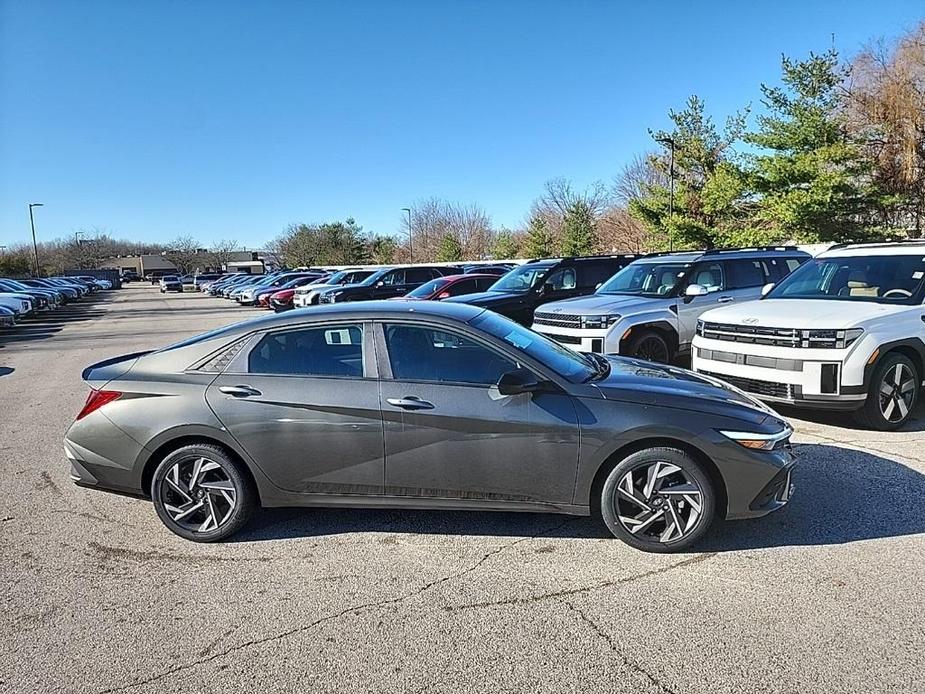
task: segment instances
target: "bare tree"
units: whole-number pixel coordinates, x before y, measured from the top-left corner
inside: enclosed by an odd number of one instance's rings
[[[612,193],[614,198],[625,207],[631,202],[646,197],[654,187],[667,187],[669,183],[668,178],[663,170],[656,165],[656,156],[653,152],[640,155],[635,155],[631,161],[627,163],[613,181]]]
[[[646,251],[646,231],[642,224],[628,213],[625,208],[616,205],[612,205],[605,209],[598,218],[598,251],[602,253],[640,253]]]
[[[229,240],[223,239],[212,244],[209,249],[209,256],[211,265],[216,269],[224,269],[229,261],[231,261],[233,254],[239,246],[235,240]]]
[[[485,257],[490,251],[494,238],[490,217],[483,209],[474,204],[465,205],[446,201],[438,198],[431,198],[418,202],[412,209],[411,224],[413,255],[415,261],[434,261],[437,257],[446,237],[451,236],[456,239],[462,250],[462,257],[466,259],[477,259]],[[411,250],[406,241],[395,257],[406,260],[411,256]],[[407,219],[403,219],[402,224],[407,235],[409,230]]]
[[[167,249],[164,253],[165,257],[175,265],[180,273],[186,274],[195,270],[200,259],[197,242],[191,236],[180,236],[167,244]]]

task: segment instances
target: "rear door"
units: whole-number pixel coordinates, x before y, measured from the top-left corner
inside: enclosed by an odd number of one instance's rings
[[[380,383],[385,435],[385,491],[387,495],[498,502],[535,502],[572,503],[578,456],[579,430],[575,405],[563,391],[501,396],[495,385],[502,374],[521,366],[512,356],[480,340],[477,335],[437,325],[398,322],[382,323],[377,334],[382,379]]]
[[[302,493],[379,494],[383,479],[383,437],[376,366],[369,325],[356,322],[334,322],[269,331],[254,337],[207,390],[206,399],[222,423],[274,484],[285,490]]]
[[[755,258],[751,259],[730,259],[725,261],[727,281],[728,288],[737,302],[753,300],[760,298],[762,287],[769,282],[776,281],[771,278],[769,265],[764,259]]]

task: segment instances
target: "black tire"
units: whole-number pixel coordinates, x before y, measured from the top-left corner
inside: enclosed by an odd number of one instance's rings
[[[895,430],[907,422],[918,402],[921,377],[914,363],[905,355],[894,352],[882,357],[873,372],[867,396],[863,406],[855,412],[855,420],[863,426],[874,430],[885,431]],[[890,388],[889,396],[884,390]],[[902,385],[907,385],[906,390],[902,390]],[[898,372],[900,382],[896,383]],[[907,384],[911,381],[911,389]],[[892,399],[892,406],[888,403]]]
[[[249,521],[257,505],[257,494],[250,477],[233,458],[220,447],[212,444],[192,444],[177,449],[165,457],[155,470],[152,480],[150,492],[157,514],[167,528],[181,537],[197,542],[214,542],[226,540],[242,529]],[[194,511],[179,523],[166,506],[173,500],[182,500],[180,494],[167,478],[177,465],[182,487],[190,494],[185,494],[191,506],[209,496],[209,492],[194,491],[188,484],[191,480],[183,475],[182,470],[200,459],[216,464],[220,467],[200,474],[201,484],[207,484],[206,476],[211,474],[215,478],[212,483],[228,481],[233,487],[233,503],[226,507],[227,495],[219,498],[220,490],[212,496],[221,507],[212,513],[213,520],[221,518],[216,527],[200,531],[190,526],[209,516],[204,506],[200,511]],[[213,501],[205,499],[211,508]],[[180,510],[180,505],[174,505],[174,509]]]
[[[633,357],[657,363],[669,364],[672,360],[672,350],[668,342],[660,332],[653,330],[642,330],[630,339],[627,349],[627,356]]]
[[[683,450],[667,447],[652,447],[631,454],[617,464],[604,481],[600,497],[600,514],[606,526],[614,536],[635,548],[647,552],[666,553],[682,551],[699,541],[708,530],[714,518],[716,494],[710,477],[700,464]],[[647,476],[648,468],[661,464],[667,467],[655,468],[657,472],[669,472],[656,479],[656,485],[661,478],[663,484],[647,497],[644,490],[633,483],[634,477],[642,482]],[[648,511],[634,501],[629,501],[620,488],[620,484],[628,474],[638,499],[643,500]],[[684,496],[679,485],[686,484],[685,489],[696,487],[697,492]],[[635,532],[628,530],[629,520],[638,526]],[[667,529],[670,523],[676,527],[675,536]],[[652,536],[668,534],[666,541]],[[672,516],[682,523],[674,523],[670,520]],[[700,505],[699,512],[696,507],[698,499]],[[640,516],[641,520],[634,519],[633,515]],[[655,516],[654,520],[648,521],[649,516]]]

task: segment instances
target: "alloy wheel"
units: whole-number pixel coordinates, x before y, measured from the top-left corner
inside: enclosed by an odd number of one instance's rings
[[[668,363],[669,359],[668,351],[664,342],[659,337],[651,336],[642,340],[637,346],[635,356],[645,360],[660,363]]]
[[[702,515],[703,507],[703,493],[698,483],[679,466],[665,462],[652,462],[633,468],[623,475],[618,484],[615,500],[615,515],[627,531],[645,541],[663,543],[676,542],[693,533]]]
[[[908,416],[915,394],[915,378],[913,372],[906,364],[899,362],[885,373],[881,382],[879,392],[879,405],[881,414],[886,421],[894,423],[902,421]]]
[[[171,519],[179,526],[191,532],[202,533],[214,531],[222,527],[232,516],[237,504],[238,492],[232,479],[219,462],[198,456],[180,460],[173,465],[164,477],[160,492],[164,508]]]

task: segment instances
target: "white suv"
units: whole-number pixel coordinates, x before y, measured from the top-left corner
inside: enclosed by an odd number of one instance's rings
[[[692,364],[694,371],[715,376],[765,400],[815,408],[854,410],[860,423],[881,430],[895,429],[907,421],[916,403],[925,368],[925,241],[896,243],[836,245],[805,264],[775,286],[766,286],[762,300],[710,310],[701,316],[693,343]]]

